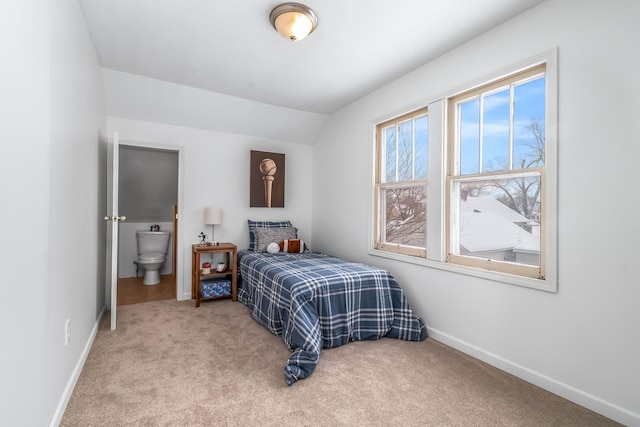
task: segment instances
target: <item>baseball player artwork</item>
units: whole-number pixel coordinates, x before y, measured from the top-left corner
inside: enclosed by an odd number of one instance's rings
[[[250,175],[250,207],[284,207],[285,171],[285,154],[257,151],[251,150]]]

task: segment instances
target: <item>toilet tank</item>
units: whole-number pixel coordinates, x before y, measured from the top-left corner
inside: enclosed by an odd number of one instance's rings
[[[167,231],[158,231],[156,232],[139,230],[136,232],[138,252],[138,255],[152,253],[161,253],[166,255],[170,238],[171,232]]]

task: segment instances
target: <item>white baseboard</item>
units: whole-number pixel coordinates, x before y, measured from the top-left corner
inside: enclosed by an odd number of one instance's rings
[[[620,423],[626,426],[640,426],[640,415],[607,401],[563,383],[496,355],[433,328],[427,328],[429,337],[506,372],[557,395]]]
[[[55,427],[59,426],[69,401],[87,358],[89,354],[98,330],[107,308],[105,306],[99,315],[90,335],[71,375],[65,389],[50,423],[49,427]]]

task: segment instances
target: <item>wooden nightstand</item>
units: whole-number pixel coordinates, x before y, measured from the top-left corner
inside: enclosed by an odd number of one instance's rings
[[[199,307],[200,301],[223,298],[230,296],[233,301],[237,301],[237,246],[231,243],[219,243],[218,245],[192,244],[192,299],[195,298],[195,307]],[[200,290],[200,283],[201,279],[210,279],[213,278],[230,278],[231,282],[231,295],[226,295],[207,298],[202,298]],[[214,264],[210,274],[202,274],[201,269],[201,262],[200,258],[202,253],[226,253],[227,261],[226,259],[227,270],[223,272],[217,272]]]

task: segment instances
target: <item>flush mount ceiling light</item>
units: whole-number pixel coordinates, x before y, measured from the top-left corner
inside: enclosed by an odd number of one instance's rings
[[[270,21],[274,28],[285,38],[291,41],[299,41],[306,37],[317,27],[318,21],[316,14],[308,7],[299,3],[284,3],[274,8],[270,14]]]

